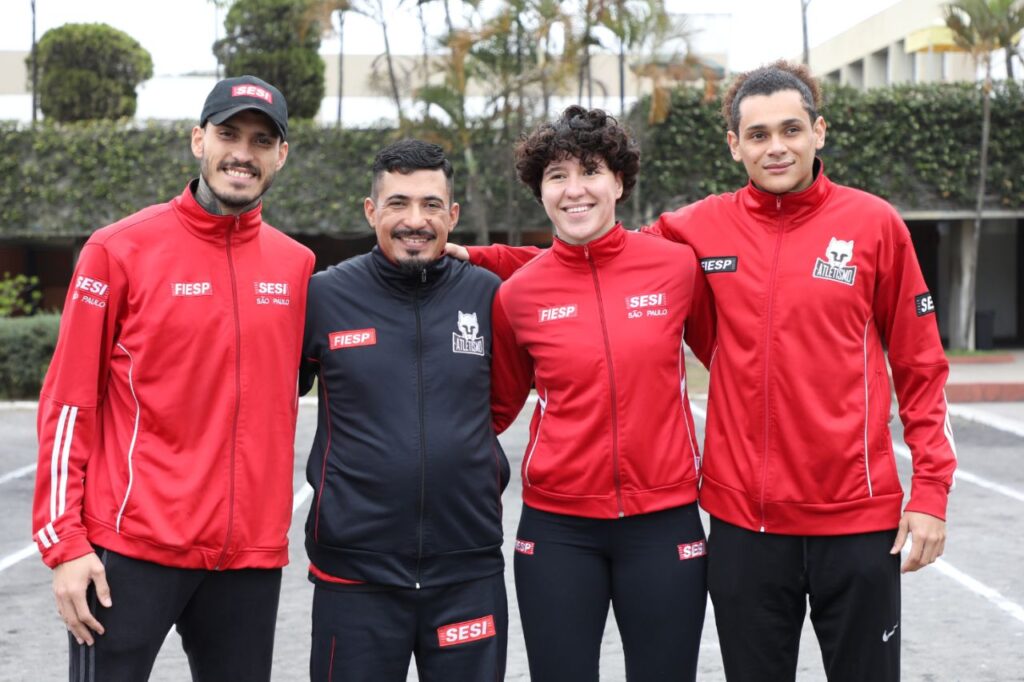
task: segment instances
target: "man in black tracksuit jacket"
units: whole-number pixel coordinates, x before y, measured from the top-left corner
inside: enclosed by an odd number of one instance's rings
[[[373,191],[363,208],[379,239],[371,253],[352,258],[315,275],[310,282],[300,390],[306,393],[317,378],[319,395],[318,426],[306,472],[315,493],[306,525],[306,543],[314,592],[311,680],[382,681],[406,679],[410,655],[415,653],[420,679],[493,680],[504,677],[507,613],[502,557],[501,494],[509,478],[508,463],[492,429],[490,416],[491,304],[500,280],[484,270],[443,256],[447,233],[458,219],[458,205],[452,202],[452,168],[438,146],[407,139],[381,150],[375,162]]]

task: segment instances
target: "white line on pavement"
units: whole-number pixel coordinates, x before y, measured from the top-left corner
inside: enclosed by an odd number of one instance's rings
[[[942,559],[938,559],[934,564],[934,568],[962,585],[972,592],[984,598],[1019,621],[1024,622],[1024,608],[1003,596],[996,590],[965,574]]]
[[[949,411],[952,415],[1019,436],[1024,438],[1024,423],[1014,419],[995,414],[966,405],[955,404],[949,406]]]
[[[313,490],[311,486],[307,483],[304,483],[300,489],[295,491],[293,505],[293,514],[311,497]]]
[[[27,558],[37,553],[36,545],[33,543],[14,553],[0,559],[0,572],[1,572]]]
[[[30,473],[34,472],[37,468],[35,464],[30,464],[9,472],[0,476],[0,484],[22,477]]]
[[[962,469],[958,466],[955,473],[955,480],[968,482],[998,493],[1019,501],[1024,502],[1024,492],[1016,489],[996,482]],[[896,454],[908,460],[912,458],[910,450],[904,445],[893,442],[893,447]]]

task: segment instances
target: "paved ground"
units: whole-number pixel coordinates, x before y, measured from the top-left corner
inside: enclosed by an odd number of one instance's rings
[[[1024,680],[1024,542],[1024,403],[973,404],[965,414],[972,418],[954,417],[961,467],[960,481],[950,503],[950,535],[944,562],[904,579],[903,616],[903,680],[976,682]],[[49,572],[34,555],[15,561],[29,540],[29,511],[34,475],[18,473],[32,466],[35,456],[34,413],[32,409],[0,409],[0,567],[0,627],[0,680],[35,682],[66,679],[66,641],[49,593]],[[292,533],[292,562],[285,572],[275,655],[275,680],[307,680],[311,587],[305,578],[305,564],[300,534],[308,502],[299,505]],[[187,666],[176,634],[171,634],[156,665],[153,681],[188,680]],[[713,616],[709,608],[703,639],[699,679],[723,680]],[[509,680],[529,679],[514,597],[510,598]],[[620,646],[611,617],[603,648],[602,680],[624,680]],[[809,626],[805,628],[798,680],[804,682],[823,680],[819,653]],[[304,456],[312,437],[316,408],[303,406],[297,438],[296,489],[302,489]],[[510,551],[519,513],[518,475],[505,495],[506,551]],[[525,443],[527,418],[525,414],[502,439],[516,472]],[[904,479],[908,480],[908,463],[902,456],[897,459]],[[694,402],[699,417],[703,412],[703,401]],[[986,425],[994,417],[999,429]],[[514,593],[508,570],[510,596]],[[417,679],[412,668],[409,679]]]

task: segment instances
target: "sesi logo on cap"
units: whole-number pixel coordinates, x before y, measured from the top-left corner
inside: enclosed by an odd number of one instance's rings
[[[476,619],[439,627],[437,633],[440,647],[447,647],[471,642],[496,636],[496,631],[492,614]]]
[[[273,104],[273,97],[272,93],[265,89],[256,85],[251,84],[233,85],[231,92],[231,97],[252,97],[262,99],[269,103]]]

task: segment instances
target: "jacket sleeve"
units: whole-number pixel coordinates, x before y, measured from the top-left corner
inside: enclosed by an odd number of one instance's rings
[[[685,228],[691,221],[690,217],[694,203],[672,212],[663,213],[651,224],[641,228],[641,232],[662,237],[671,241],[688,244]]]
[[[497,244],[489,246],[472,246],[466,247],[470,255],[470,263],[482,267],[498,275],[503,281],[508,279],[517,270],[538,255],[544,251],[538,247],[534,246],[514,247],[502,244]]]
[[[38,464],[33,505],[33,534],[45,564],[51,567],[93,552],[82,519],[84,484],[90,459],[100,446],[99,411],[105,395],[111,357],[116,346],[120,315],[126,309],[127,282],[122,269],[102,245],[89,242],[83,248],[65,300],[56,348],[41,391],[37,418]]]
[[[911,494],[905,510],[926,513],[945,520],[948,494],[952,486],[956,462],[956,452],[944,390],[948,372],[948,365],[939,336],[931,296],[926,287],[908,231],[899,216],[892,212],[880,252],[878,270],[881,274],[876,285],[874,312],[875,323],[886,343],[906,442],[912,454],[913,468]]]
[[[318,331],[315,309],[317,305],[316,283],[314,278],[310,278],[307,289],[305,319],[299,375],[298,392],[300,396],[309,392],[320,370],[322,345],[317,338]]]
[[[491,405],[493,426],[496,433],[502,433],[515,420],[526,401],[532,384],[533,374],[533,366],[532,359],[527,352],[518,345],[514,332],[506,316],[502,302],[502,288],[499,288],[492,305],[492,332],[493,336],[492,351]]]
[[[713,294],[702,269],[696,260],[696,256],[690,251],[692,260],[693,280],[690,310],[686,321],[685,336],[686,343],[704,366],[710,370],[711,361],[717,344],[716,329],[716,315]]]

